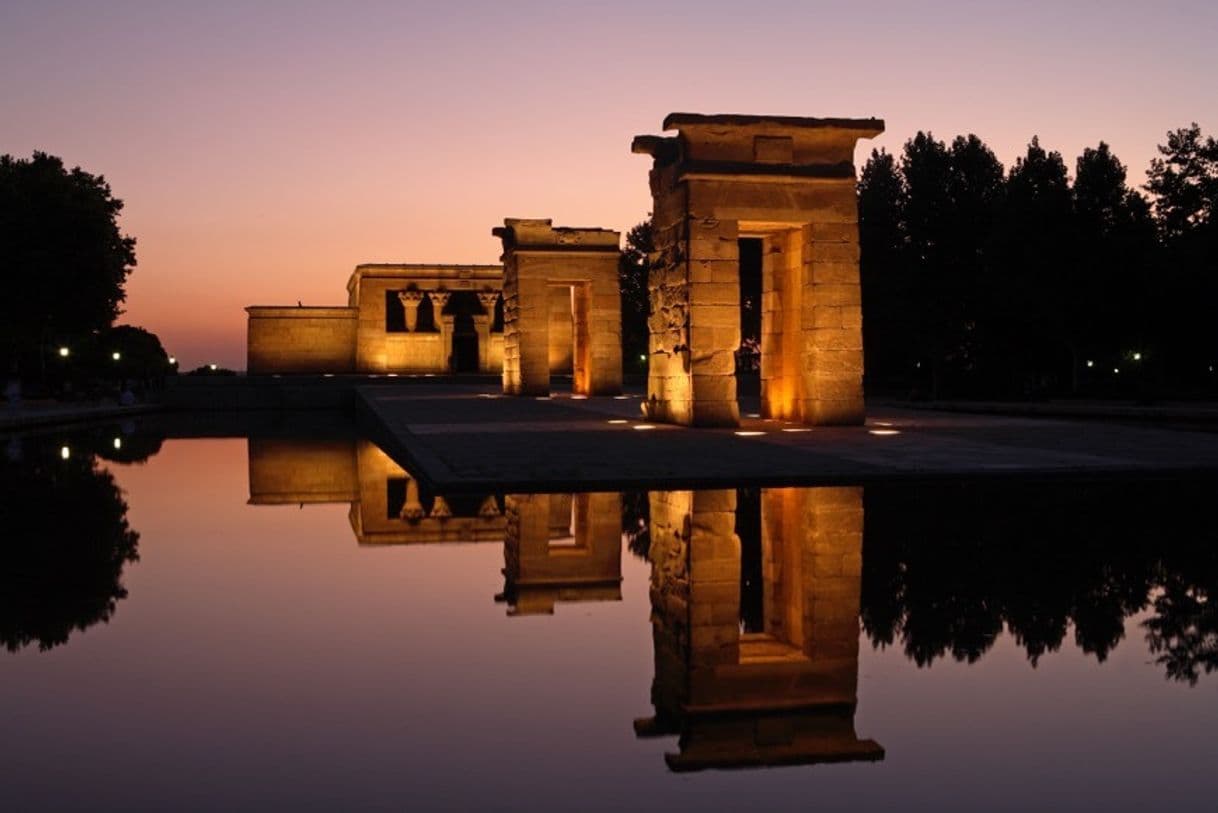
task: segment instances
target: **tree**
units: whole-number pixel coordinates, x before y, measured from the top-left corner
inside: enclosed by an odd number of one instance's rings
[[[1155,340],[1151,316],[1157,309],[1159,285],[1151,285],[1153,266],[1158,245],[1153,219],[1146,198],[1126,186],[1127,168],[1112,154],[1108,145],[1101,141],[1096,148],[1086,148],[1077,160],[1072,192],[1078,253],[1068,289],[1069,329],[1077,353],[1101,363],[1099,375],[1106,377],[1113,366],[1123,362],[1122,353],[1138,347],[1153,362]]]
[[[648,279],[650,264],[650,255],[654,250],[653,222],[650,218],[637,224],[627,232],[625,245],[619,263],[619,280],[621,303],[622,354],[626,369],[631,369],[636,360],[647,356],[649,352],[649,335],[648,318],[650,310]]]
[[[858,185],[859,207],[860,273],[865,324],[864,341],[865,378],[869,391],[880,384],[904,377],[909,363],[906,353],[911,332],[906,304],[912,292],[905,262],[906,252],[902,208],[906,193],[904,182],[893,155],[883,150],[873,150],[861,173]]]
[[[1034,136],[1024,153],[1011,168],[995,233],[996,247],[992,263],[987,264],[982,312],[987,390],[1025,396],[1057,389],[1070,375],[1066,352],[1082,363],[1071,329],[1072,314],[1067,295],[1075,258],[1073,207],[1065,163],[1059,153],[1046,151]]]
[[[68,171],[60,158],[36,151],[29,160],[0,155],[0,275],[6,290],[0,310],[0,349],[14,368],[44,364],[43,353],[53,338],[87,334],[111,326],[125,298],[125,282],[136,262],[135,240],[122,234],[116,221],[124,204],[114,196],[104,178],[76,168]]]
[[[1160,323],[1169,355],[1163,366],[1170,370],[1173,379],[1187,380],[1201,374],[1218,361],[1218,328],[1212,318],[1212,304],[1218,293],[1218,140],[1203,136],[1198,125],[1194,124],[1168,133],[1167,144],[1158,146],[1161,157],[1151,161],[1146,188],[1152,197],[1154,212],[1164,244],[1159,277],[1161,285],[1173,294],[1172,301],[1162,302]]]

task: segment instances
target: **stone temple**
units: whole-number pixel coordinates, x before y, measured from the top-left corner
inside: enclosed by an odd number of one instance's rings
[[[650,175],[656,245],[650,272],[650,360],[646,411],[652,419],[686,425],[738,426],[734,351],[740,346],[740,240],[754,237],[762,242],[761,346],[762,416],[813,424],[860,424],[863,420],[861,304],[854,149],[858,140],[883,133],[883,122],[876,119],[831,119],[673,113],[662,124],[676,136],[637,136],[631,149],[654,158]]]

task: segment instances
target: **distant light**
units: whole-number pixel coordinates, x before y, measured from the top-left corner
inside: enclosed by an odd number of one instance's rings
[[[1115,374],[1119,374],[1121,369],[1113,367],[1113,373]]]
[[[640,360],[641,362],[645,362],[647,361],[647,357],[644,353],[640,355]]]
[[[66,346],[62,346],[58,348],[58,355],[63,358],[69,357],[70,353],[70,349]]]
[[[629,421],[625,419],[612,419],[607,421],[609,424],[618,425],[627,424]]]
[[[177,363],[176,357],[172,356],[171,355],[168,359],[169,364],[172,365],[176,365]]]
[[[208,365],[210,370],[212,371],[216,371],[218,369],[218,365],[216,363],[212,363]]]
[[[922,363],[921,362],[917,362],[915,366],[920,369],[922,367]]]
[[[780,430],[787,433],[804,433],[813,431],[809,428],[805,427],[787,427]]]
[[[742,430],[733,432],[736,436],[749,437],[760,436],[766,434],[764,431],[752,430]]]
[[[1093,368],[1095,364],[1093,360],[1087,360],[1085,365],[1089,368]]]
[[[873,435],[882,436],[900,435],[900,431],[895,429],[872,429],[868,432]]]
[[[626,395],[619,395],[614,397],[615,400],[626,400],[630,398],[632,396]],[[1211,369],[1212,371],[1212,366]]]
[[[68,460],[71,455],[71,449],[67,446],[63,446],[60,450],[60,455],[62,460]]]
[[[500,397],[498,394],[490,393],[479,393],[477,397],[484,398],[488,398],[492,399]]]
[[[1140,361],[1142,358],[1142,354],[1139,352],[1134,352],[1132,356],[1133,360],[1136,361]]]
[[[121,358],[121,353],[117,351],[116,351],[114,352],[113,352],[111,357],[115,361],[119,361]]]
[[[652,430],[656,428],[656,425],[646,424],[639,424],[632,427],[633,429],[638,430]]]
[[[113,448],[117,450],[122,448],[122,443],[121,438],[115,437],[113,440]]]

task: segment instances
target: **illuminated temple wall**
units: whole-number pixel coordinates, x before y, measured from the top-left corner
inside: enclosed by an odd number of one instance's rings
[[[621,311],[618,276],[620,233],[603,228],[554,228],[550,220],[509,218],[491,232],[502,240],[504,271],[504,329],[503,390],[505,394],[544,396],[550,393],[550,373],[563,358],[566,345],[571,346],[572,393],[587,395],[612,395],[622,392],[621,343]],[[560,316],[564,312],[570,315],[568,341],[568,321]]]
[[[503,269],[498,265],[441,265],[367,264],[356,267],[348,282],[347,306],[248,306],[247,371],[252,374],[293,373],[446,373],[458,370],[457,347],[463,336],[471,354],[462,371],[500,374],[503,364],[503,332],[494,329],[495,313],[502,289]],[[555,371],[570,370],[570,353],[555,352]],[[390,313],[401,321],[390,325]]]
[[[830,761],[882,759],[883,748],[855,734],[863,516],[861,488],[787,488],[761,491],[761,544],[764,618],[762,630],[743,631],[741,608],[741,541],[736,532],[736,491],[728,490],[657,492],[651,493],[651,592],[655,670],[652,694],[655,717],[635,722],[639,736],[679,734],[679,751],[665,756],[673,770]]]
[[[647,412],[650,418],[686,425],[738,426],[734,353],[741,343],[739,239],[758,238],[763,242],[763,269],[761,367],[763,416],[816,424],[855,424],[863,422],[861,297],[858,264],[857,200],[853,156],[856,142],[884,131],[878,120],[808,119],[753,116],[670,114],[662,128],[679,131],[676,137],[638,136],[631,149],[654,158],[650,176],[656,244],[650,271],[650,353]]]

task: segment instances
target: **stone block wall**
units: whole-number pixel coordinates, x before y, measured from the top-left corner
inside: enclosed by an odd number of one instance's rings
[[[815,424],[855,424],[863,422],[861,303],[858,270],[857,202],[852,154],[856,140],[883,132],[880,121],[672,114],[664,127],[680,131],[677,137],[639,136],[632,149],[654,157],[650,178],[656,238],[649,282],[652,309],[647,414],[657,420],[697,426],[738,426],[734,356],[740,344],[739,240],[748,237],[763,240],[762,346],[761,351],[762,407],[764,416]]]
[[[504,322],[503,385],[505,394],[548,396],[552,356],[560,345],[572,347],[573,393],[587,395],[613,395],[621,392],[622,377],[620,300],[617,275],[620,234],[611,230],[554,228],[549,220],[505,219],[505,225],[492,231],[504,244]],[[560,298],[567,298],[572,334],[550,335],[556,321]]]
[[[266,505],[342,502],[354,502],[360,497],[354,444],[348,440],[291,440],[250,438],[248,444],[249,504]]]
[[[252,374],[283,373],[348,373],[354,371],[357,323],[355,309],[343,307],[272,307],[255,306],[246,308],[248,316],[247,341],[247,373]]]

